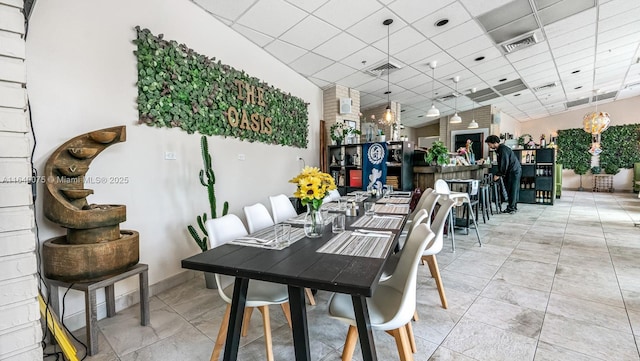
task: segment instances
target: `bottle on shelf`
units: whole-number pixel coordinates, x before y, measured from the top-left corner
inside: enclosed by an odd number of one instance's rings
[[[527,152],[525,160],[525,163],[528,163],[526,164],[530,163],[531,157],[530,158],[530,154],[531,153]]]
[[[531,157],[530,159],[531,163],[535,163],[535,153],[533,150],[531,153]]]
[[[534,189],[535,189],[535,182],[533,179],[531,182],[531,188]]]

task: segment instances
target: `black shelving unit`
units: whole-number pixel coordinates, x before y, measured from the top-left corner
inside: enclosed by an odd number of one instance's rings
[[[531,149],[513,150],[517,157],[521,160],[522,174],[520,185],[519,202],[524,203],[536,204],[553,205],[555,197],[555,189],[554,185],[555,171],[555,149],[549,148],[542,148],[540,149]]]

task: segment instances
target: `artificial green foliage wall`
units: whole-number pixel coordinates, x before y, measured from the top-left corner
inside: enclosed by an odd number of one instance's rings
[[[566,129],[564,130],[558,130],[557,145],[558,147],[557,162],[563,165],[563,169],[574,169],[579,165],[583,165],[587,169],[590,167],[591,155],[588,151],[591,144],[591,135],[582,129]]]
[[[134,41],[137,46],[136,54],[138,61],[138,100],[139,122],[156,127],[178,127],[190,133],[199,132],[206,135],[218,135],[235,137],[246,140],[304,148],[308,145],[308,104],[299,98],[283,92],[245,73],[206,56],[197,53],[185,45],[172,41],[163,40],[163,34],[155,36],[149,30],[136,27],[138,38]]]
[[[601,134],[601,147],[603,151],[600,155],[600,164],[603,168],[609,165],[615,164],[619,168],[633,168],[634,163],[640,162],[640,125],[634,124],[629,125],[611,126]]]

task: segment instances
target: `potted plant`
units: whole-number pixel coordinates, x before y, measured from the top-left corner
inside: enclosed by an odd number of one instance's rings
[[[599,166],[593,166],[591,169],[591,173],[595,175],[601,173],[601,167]]]
[[[432,145],[432,147],[428,149],[425,155],[425,162],[429,165],[435,162],[436,165],[441,166],[447,165],[449,162],[449,153],[443,142],[439,141],[435,141]]]
[[[347,127],[345,126],[342,131],[343,133],[343,138],[345,139],[349,139],[351,140],[347,143],[352,143],[355,136],[357,136],[361,135],[361,131],[355,128],[351,127]]]
[[[578,190],[579,191],[583,191],[582,180],[582,175],[586,174],[589,169],[588,165],[583,163],[579,163],[575,165],[574,169],[574,173],[580,176],[580,184]]]
[[[604,165],[604,170],[606,174],[614,175],[619,173],[620,169],[617,163],[613,162],[611,162]]]
[[[386,140],[384,131],[381,129],[379,129],[378,140],[380,142],[384,142]]]
[[[333,142],[337,145],[341,145],[345,137],[345,134],[346,128],[344,123],[334,123],[330,128],[330,136]]]
[[[215,191],[215,175],[212,168],[211,157],[208,150],[208,144],[207,137],[203,135],[201,138],[201,149],[204,167],[199,173],[199,178],[202,185],[207,188],[208,197],[210,208],[210,219],[217,218],[217,205]],[[208,234],[205,225],[208,218],[207,213],[197,216],[197,224],[200,230],[204,234],[202,237],[192,225],[188,225],[187,229],[202,252],[208,251]],[[215,281],[213,274],[205,272],[205,279],[207,288],[215,288]],[[222,216],[227,215],[229,203],[225,201],[223,205]]]

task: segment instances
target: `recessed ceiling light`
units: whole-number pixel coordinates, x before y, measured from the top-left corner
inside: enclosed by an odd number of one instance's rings
[[[406,110],[407,109],[402,109],[401,112],[405,112]]]
[[[435,25],[436,27],[440,27],[445,25],[448,24],[449,20],[445,18],[446,19],[441,19],[437,21],[436,21]]]
[[[423,115],[418,115],[418,118],[423,117]]]
[[[581,87],[583,86],[578,86],[573,89],[577,90],[583,88]]]
[[[522,95],[519,93],[515,94],[514,93],[514,97]]]
[[[485,58],[484,56],[480,56],[474,59],[476,61],[480,61],[485,59]]]
[[[384,93],[385,95],[390,94],[391,94],[391,91],[385,91]]]
[[[572,74],[576,74],[580,72],[582,70],[575,70],[570,73]]]
[[[503,78],[498,81],[500,82],[504,82],[508,79],[507,78]]]

